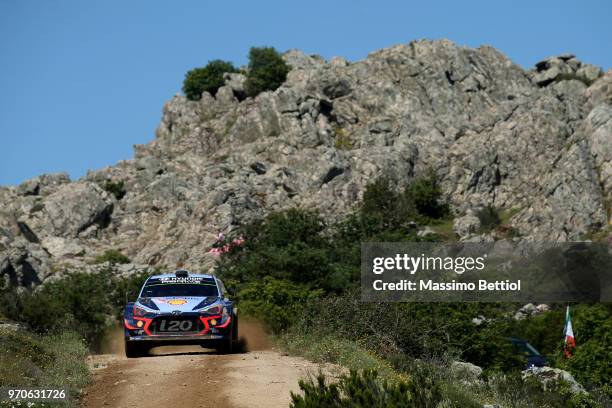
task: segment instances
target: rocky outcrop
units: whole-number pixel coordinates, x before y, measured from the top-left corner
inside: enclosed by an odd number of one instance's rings
[[[507,224],[526,238],[562,241],[580,239],[607,226],[612,181],[612,75],[567,55],[546,59],[527,72],[492,47],[464,48],[451,42],[422,40],[373,52],[366,59],[352,63],[337,57],[330,61],[292,49],[284,55],[293,68],[281,88],[248,99],[244,93],[244,75],[226,74],[226,83],[214,97],[204,92],[199,102],[176,96],[164,106],[162,119],[153,142],[135,147],[135,158],[89,174],[73,184],[64,176],[42,176],[16,187],[0,187],[0,262],[15,248],[47,254],[40,260],[48,270],[53,265],[84,265],[96,255],[110,248],[121,250],[137,264],[206,269],[214,259],[207,252],[219,231],[227,232],[268,212],[290,207],[316,208],[331,219],[350,211],[368,183],[384,173],[401,189],[417,176],[433,169],[456,218],[455,232],[464,239],[478,239],[479,224],[472,211],[489,205],[513,211]],[[108,182],[123,182],[126,195],[119,199],[103,190]]]
[[[545,389],[552,383],[556,383],[560,381],[567,383],[570,389],[573,394],[581,393],[585,393],[586,391],[582,385],[576,381],[570,373],[561,369],[549,367],[532,367],[522,372],[522,378],[535,377],[543,384]]]
[[[467,383],[473,383],[479,380],[483,372],[482,368],[476,365],[466,362],[457,361],[453,361],[450,367],[451,375],[457,380]]]

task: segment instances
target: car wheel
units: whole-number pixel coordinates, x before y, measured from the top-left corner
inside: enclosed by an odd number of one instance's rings
[[[219,353],[226,354],[231,354],[234,350],[234,346],[236,342],[235,336],[237,327],[233,321],[228,339],[219,340],[218,346],[216,348]]]
[[[148,352],[148,348],[142,347],[144,346],[135,342],[125,341],[125,353],[127,358],[136,358],[145,356]]]
[[[234,340],[230,338],[228,339],[221,340],[219,346],[217,347],[217,351],[222,354],[229,354],[233,353]]]

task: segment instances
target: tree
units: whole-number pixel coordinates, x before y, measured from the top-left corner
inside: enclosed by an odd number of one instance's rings
[[[247,78],[245,84],[246,94],[253,97],[264,91],[275,91],[286,79],[287,75],[290,70],[290,66],[286,64],[279,53],[272,47],[251,47],[249,54],[249,62]]]
[[[212,60],[205,67],[193,69],[187,72],[183,85],[183,91],[189,100],[200,100],[201,96],[204,91],[208,92],[214,96],[220,87],[224,85],[224,81],[223,77],[224,73],[238,72],[231,62],[220,60]]]

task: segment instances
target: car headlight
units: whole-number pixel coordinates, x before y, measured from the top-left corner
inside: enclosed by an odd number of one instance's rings
[[[220,315],[224,309],[223,305],[221,303],[217,302],[199,310],[201,314],[216,315]]]
[[[157,315],[160,312],[157,310],[150,310],[138,305],[134,305],[133,310],[133,316],[136,317],[147,317],[151,318]]]
[[[143,308],[138,306],[134,306],[133,310],[134,314],[134,316],[138,317],[142,317],[145,316],[152,312],[150,312]]]

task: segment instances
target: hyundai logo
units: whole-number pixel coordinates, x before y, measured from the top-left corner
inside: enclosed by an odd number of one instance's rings
[[[181,314],[181,311],[179,310],[175,310],[171,312],[173,315],[177,315]]]

